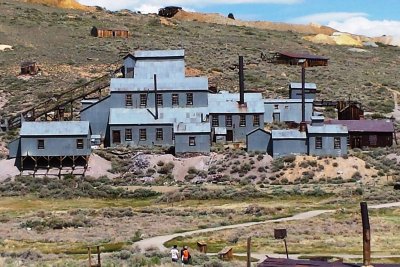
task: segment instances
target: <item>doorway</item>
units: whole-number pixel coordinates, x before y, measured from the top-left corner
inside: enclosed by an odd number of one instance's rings
[[[226,141],[231,142],[233,142],[233,130],[227,130]]]
[[[113,130],[112,133],[112,140],[113,144],[119,144],[121,143],[121,139],[120,132],[119,130]]]

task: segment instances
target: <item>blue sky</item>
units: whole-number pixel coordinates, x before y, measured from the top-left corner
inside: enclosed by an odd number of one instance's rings
[[[145,13],[150,12],[155,12],[161,7],[168,5],[176,5],[184,7],[185,10],[210,13],[219,13],[225,15],[232,12],[237,19],[250,20],[263,20],[279,22],[286,22],[307,24],[312,22],[333,27],[337,30],[370,36],[391,35],[400,36],[400,0],[200,0],[112,0],[78,0],[81,4],[96,5],[112,10],[116,10],[125,8],[138,11]]]

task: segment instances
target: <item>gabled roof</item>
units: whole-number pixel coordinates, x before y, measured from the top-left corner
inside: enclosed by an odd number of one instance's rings
[[[20,134],[21,137],[26,136],[76,136],[87,135],[90,131],[90,126],[88,121],[53,121],[51,122],[23,122],[21,127]]]
[[[290,89],[302,89],[302,83],[292,82],[291,82],[289,86]],[[305,83],[305,88],[308,89],[317,89],[317,87],[315,83]]]
[[[208,91],[208,77],[187,77],[180,79],[157,79],[157,89],[161,91],[164,90],[169,90],[180,91],[178,90],[186,91],[195,90]],[[122,91],[120,92],[131,91],[143,91],[154,90],[154,79],[122,78],[111,78],[110,90],[111,92]]]
[[[271,132],[265,130],[260,128],[257,128],[253,130],[248,133],[247,132],[247,136],[259,131],[260,131],[266,134],[271,135]]]
[[[263,99],[265,105],[266,104],[271,104],[288,103],[301,103],[302,101],[301,97],[300,99],[281,99],[277,98],[279,99]],[[314,99],[305,99],[305,103],[313,103],[314,101]]]
[[[370,120],[364,119],[366,120],[329,120],[325,122],[328,124],[339,124],[347,126],[349,132],[386,132],[390,133],[394,132],[394,126],[393,122],[386,120]]]
[[[314,267],[360,267],[363,265],[361,264],[356,264],[337,262],[316,261],[310,260],[299,260],[279,258],[268,258],[258,265],[258,267]],[[398,264],[373,264],[374,267],[397,267],[400,265]]]

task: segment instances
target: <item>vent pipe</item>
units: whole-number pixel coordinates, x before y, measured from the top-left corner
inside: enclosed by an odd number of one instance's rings
[[[158,120],[159,115],[158,110],[158,98],[157,81],[157,77],[155,73],[154,76],[154,86],[155,102],[155,114],[154,116],[155,120]]]
[[[303,63],[302,68],[302,121],[304,124],[305,120],[305,68],[304,64],[306,63]]]
[[[371,264],[371,235],[370,228],[368,211],[368,207],[366,202],[362,202],[360,203],[361,211],[362,222],[363,232],[363,266],[366,267],[373,267]]]
[[[244,99],[244,71],[243,56],[239,56],[239,80],[240,96],[239,105],[243,105],[245,104]]]

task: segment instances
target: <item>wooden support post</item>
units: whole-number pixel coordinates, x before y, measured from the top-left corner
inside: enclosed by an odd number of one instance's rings
[[[100,250],[100,246],[97,246],[97,251],[98,265],[96,266],[101,267],[101,263]]]
[[[73,171],[75,168],[75,156],[72,156],[73,163],[72,168]]]
[[[247,267],[251,267],[251,237],[248,237],[247,240]]]
[[[73,101],[71,101],[70,106],[71,110],[70,111],[70,121],[74,120],[73,119]]]
[[[369,219],[368,211],[368,207],[366,202],[361,202],[360,204],[362,221],[363,233],[363,266],[366,267],[372,267],[371,262],[371,235]]]
[[[88,247],[88,266],[91,267],[92,267],[91,260],[91,247]]]

